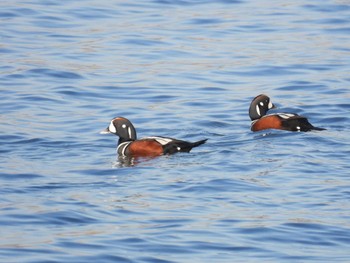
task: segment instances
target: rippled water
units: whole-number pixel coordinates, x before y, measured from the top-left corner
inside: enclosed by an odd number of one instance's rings
[[[176,0],[140,1],[4,1],[0,2],[0,91],[0,141],[1,223],[0,262],[344,262],[350,262],[349,114],[350,110],[350,3],[342,0],[311,1]],[[208,142],[190,153],[128,162],[118,159],[115,151],[118,138],[98,134],[114,116],[125,116],[135,124],[139,136],[157,135],[174,137],[191,141],[208,138]],[[294,112],[307,116],[314,125],[328,129],[322,132],[292,133],[282,131],[250,132],[248,109],[251,99],[262,92],[268,94],[281,112]]]

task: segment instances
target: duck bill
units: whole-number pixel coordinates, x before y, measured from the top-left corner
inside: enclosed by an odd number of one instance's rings
[[[105,129],[101,131],[100,130],[100,134],[110,134],[111,133],[107,127],[106,129]]]

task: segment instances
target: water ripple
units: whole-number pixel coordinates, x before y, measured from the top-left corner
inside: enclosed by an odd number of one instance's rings
[[[1,94],[0,139],[1,225],[0,262],[205,262],[209,261],[224,262],[347,262],[350,256],[349,191],[348,183],[350,146],[349,139],[349,27],[349,5],[343,1],[311,3],[226,0],[161,0],[132,2],[110,1],[87,1],[84,5],[76,1],[27,1],[17,4],[7,1],[1,3],[0,90]],[[208,138],[207,143],[189,153],[153,158],[124,158],[116,155],[118,137],[98,134],[115,116],[125,116],[135,124],[138,136],[168,136],[191,141]],[[308,117],[311,123],[328,130],[303,133],[270,130],[254,133],[250,131],[249,105],[253,97],[266,92],[278,108],[270,112],[294,112]]]
[[[79,79],[83,77],[78,74],[73,72],[59,71],[51,69],[43,68],[36,68],[38,69],[34,69],[28,70],[26,74],[27,74],[30,76],[36,77],[47,76],[56,78],[69,79]]]

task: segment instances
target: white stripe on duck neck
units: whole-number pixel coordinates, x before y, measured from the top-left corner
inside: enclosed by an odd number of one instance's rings
[[[117,150],[117,152],[123,156],[125,156],[125,152],[127,148],[131,142],[129,141],[125,142],[124,142],[118,145]]]

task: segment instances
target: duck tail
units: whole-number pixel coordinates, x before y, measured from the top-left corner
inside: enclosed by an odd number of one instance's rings
[[[191,147],[193,148],[201,145],[205,143],[208,139],[205,139],[191,143]]]
[[[189,152],[193,149],[191,148],[197,147],[205,143],[208,139],[202,139],[204,140],[200,140],[192,143],[189,143],[185,145],[183,145],[182,150],[182,151],[187,152]]]
[[[315,130],[320,131],[325,130],[327,129],[323,128],[312,126],[311,130]]]

